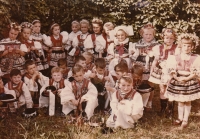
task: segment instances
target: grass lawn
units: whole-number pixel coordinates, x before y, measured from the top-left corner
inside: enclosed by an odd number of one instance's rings
[[[67,123],[67,118],[53,117],[44,116],[42,113],[37,117],[32,119],[25,119],[18,115],[9,115],[4,119],[0,121],[0,139],[200,139],[200,115],[197,115],[197,112],[200,111],[200,100],[195,100],[197,101],[192,102],[192,110],[191,114],[189,118],[189,126],[185,129],[181,131],[177,129],[178,128],[173,125],[169,119],[159,117],[157,114],[160,108],[159,99],[159,94],[155,93],[152,112],[145,112],[143,118],[139,121],[137,126],[133,129],[129,129],[125,130],[119,128],[114,130],[114,133],[106,134],[102,134],[100,131],[101,127],[91,127],[87,125],[80,127]],[[175,118],[177,118],[177,103],[175,109]]]

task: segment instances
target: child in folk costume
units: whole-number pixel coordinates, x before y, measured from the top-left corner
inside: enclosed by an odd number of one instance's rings
[[[198,46],[199,38],[194,34],[186,33],[182,33],[182,34],[178,36],[178,44],[181,50],[181,54],[173,56],[169,56],[167,60],[166,66],[168,69],[172,77],[168,85],[167,90],[163,96],[169,99],[169,101],[177,101],[178,103],[178,120],[176,120],[174,124],[177,125],[181,125],[180,128],[181,129],[185,128],[188,124],[188,119],[191,109],[191,101],[193,101],[200,98],[200,86],[198,78],[200,65],[199,62],[200,58],[198,55],[194,54],[191,53],[193,49],[197,46]]]
[[[98,102],[97,97],[98,93],[96,87],[88,80],[84,78],[84,70],[82,66],[78,65],[76,65],[72,70],[74,80],[70,82],[69,80],[66,85],[66,86],[62,91],[60,94],[61,98],[61,103],[62,103],[64,108],[66,108],[62,111],[66,114],[70,113],[72,110],[77,109],[78,109],[77,106],[79,106],[83,103],[86,103],[86,107],[82,109],[86,114],[88,120],[93,116],[94,110],[98,105]]]
[[[92,53],[88,52],[84,52],[82,55],[86,60],[86,66],[87,70],[92,70],[94,66],[94,57]]]
[[[107,71],[106,68],[106,62],[104,58],[97,58],[95,61],[95,66],[92,71],[91,76],[90,74],[91,81],[97,89],[98,93],[98,101],[99,107],[98,105],[98,110],[102,111],[104,110],[105,102],[106,92],[105,85],[106,83],[109,79],[108,75],[109,75],[108,69]]]
[[[166,61],[169,55],[176,55],[178,52],[175,44],[174,43],[176,39],[176,34],[174,30],[169,28],[164,28],[162,32],[161,38],[163,39],[163,44],[157,47],[158,46],[155,46],[159,51],[158,55],[155,55],[154,61],[153,61],[151,69],[149,81],[156,84],[159,84],[160,92],[160,99],[161,109],[160,114],[163,115],[164,115],[167,106],[168,103],[168,105],[169,110],[168,116],[171,116],[172,114],[173,105],[172,101],[169,105],[168,102],[168,99],[164,97],[164,94],[166,90],[168,81],[169,81],[170,77],[167,70],[166,65]]]
[[[107,55],[107,46],[106,44],[107,40],[105,35],[103,33],[102,35],[103,25],[103,21],[101,19],[95,18],[92,21],[92,26],[94,33],[90,35],[85,39],[84,43],[85,51],[87,51],[93,53],[94,53],[95,57],[95,58],[102,57],[106,57]]]
[[[45,84],[45,83],[49,81],[49,78],[44,76],[41,72],[38,71],[36,64],[33,60],[27,60],[25,63],[24,67],[25,67],[26,72],[24,76],[24,81],[29,89],[30,93],[31,93],[32,99],[34,103],[34,107],[38,107],[39,106],[39,102],[40,90]]]
[[[58,67],[53,67],[51,71],[51,74],[52,78],[47,81],[44,86],[43,85],[40,91],[40,95],[39,104],[40,107],[48,107],[49,105],[49,115],[51,116],[55,114],[55,110],[57,111],[58,109],[58,114],[62,116],[63,114],[63,108],[60,102],[60,95],[59,95],[63,88],[66,86],[67,80],[66,81],[63,77],[62,69]]]
[[[47,61],[48,47],[43,43],[43,39],[42,35],[40,31],[41,31],[41,22],[38,20],[34,20],[32,23],[33,25],[31,37],[33,41],[36,41],[41,43],[42,47],[41,51],[40,49],[41,53],[40,58],[42,62],[43,68],[45,69],[41,70],[40,71],[45,75],[47,75],[47,71],[49,67],[49,65]]]
[[[153,61],[154,57],[154,55],[158,55],[159,53],[159,51],[156,46],[155,48],[154,46],[159,45],[159,43],[157,43],[154,37],[155,35],[155,29],[151,23],[147,23],[149,24],[144,25],[139,32],[142,37],[143,38],[136,43],[134,43],[133,47],[130,48],[130,57],[133,62],[133,64],[138,64],[143,66],[144,67],[143,72],[143,81],[144,79],[147,83],[149,78],[150,73],[151,65]],[[147,108],[148,110],[152,108],[152,102],[153,94],[154,92],[152,91],[150,95],[149,100],[147,106]],[[152,84],[148,83],[152,86],[154,85]]]
[[[88,31],[89,31],[90,26],[89,21],[88,21],[84,19],[80,21],[80,26],[81,34],[77,35],[77,37],[74,37],[72,45],[74,49],[69,53],[69,55],[76,56],[80,55],[84,52],[85,52],[84,46],[84,42],[87,37],[88,37],[89,33]]]
[[[9,81],[9,75],[11,70],[14,69],[19,69],[23,75],[24,72],[24,70],[23,66],[25,62],[25,60],[23,56],[26,48],[25,46],[21,46],[21,42],[18,41],[17,38],[21,30],[21,26],[20,26],[16,23],[12,23],[9,25],[8,38],[4,39],[0,41],[0,67],[3,75],[2,79],[6,82],[5,83]]]
[[[11,81],[6,84],[5,87],[8,88],[10,94],[14,96],[14,98],[18,100],[17,103],[17,105],[15,105],[16,108],[18,108],[25,104],[26,104],[27,109],[28,108],[32,108],[33,107],[33,103],[32,99],[31,94],[26,84],[21,80],[22,78],[22,76],[20,70],[16,69],[12,69],[10,73],[10,77]],[[14,103],[10,104],[9,105],[14,107],[14,104]]]
[[[44,34],[43,37],[44,42],[49,48],[49,54],[50,56],[49,61],[50,71],[53,67],[57,66],[57,64],[58,60],[62,58],[66,58],[66,55],[64,50],[65,48],[64,44],[67,44],[68,38],[68,33],[65,31],[64,31],[60,33],[60,25],[56,23],[55,22],[52,26],[51,24],[50,31],[50,35],[52,36],[48,37]]]
[[[78,21],[74,21],[71,23],[71,27],[72,31],[69,35],[69,36],[66,49],[67,51],[67,55],[68,53],[67,57],[68,65],[69,67],[73,67],[74,65],[74,52],[75,52],[73,48],[74,48],[73,41],[76,37],[77,39],[77,36],[81,34],[80,27],[80,23]]]
[[[131,69],[131,65],[129,55],[129,48],[130,48],[132,44],[129,40],[128,36],[129,36],[133,35],[133,31],[132,26],[117,26],[119,27],[115,27],[115,32],[116,38],[114,39],[114,43],[111,43],[108,47],[108,55],[113,58],[110,63],[108,69],[109,67],[109,71],[113,71],[114,66],[118,63],[120,62],[118,61],[125,60],[127,62],[129,69]]]
[[[141,95],[134,89],[133,88],[133,82],[132,77],[128,76],[122,76],[119,80],[119,89],[115,92],[112,95],[112,99],[110,103],[110,105],[112,109],[112,113],[105,124],[109,127],[113,127],[118,128],[116,127],[121,127],[124,129],[130,128],[134,128],[134,123],[135,123],[142,117],[143,113],[143,104]]]
[[[26,60],[31,59],[35,61],[36,61],[37,67],[39,71],[44,69],[44,68],[42,64],[41,58],[43,50],[40,42],[36,42],[36,41],[34,42],[30,37],[32,33],[32,29],[33,25],[32,24],[27,22],[22,22],[24,23],[21,23],[22,32],[21,33],[21,40],[20,40],[22,44],[21,45],[26,47],[26,52],[25,50],[24,56]]]
[[[64,59],[59,59],[58,62],[58,67],[62,69],[63,77],[65,79],[69,78],[68,77],[68,73],[70,70],[68,67],[66,59],[62,58]]]

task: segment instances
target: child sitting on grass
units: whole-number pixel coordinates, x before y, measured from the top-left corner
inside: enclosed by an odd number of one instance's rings
[[[83,116],[87,116],[87,120],[88,120],[93,116],[94,110],[97,106],[98,105],[97,96],[98,93],[96,87],[88,80],[84,78],[84,70],[82,66],[78,65],[76,65],[72,70],[74,80],[70,82],[71,81],[67,81],[66,86],[61,92],[60,94],[61,98],[61,105],[62,103],[64,107],[63,111],[66,115],[70,113],[72,110],[77,109],[81,110],[80,109],[84,111],[85,115],[83,113]],[[85,109],[84,106],[85,104],[83,103],[86,103]],[[83,106],[78,108],[78,106],[81,106],[81,105]]]
[[[69,78],[68,77],[68,73],[70,69],[68,67],[66,59],[62,58],[63,59],[59,59],[58,62],[58,67],[62,69],[63,77],[65,79]]]
[[[138,121],[137,120],[141,118],[143,114],[143,103],[141,95],[134,89],[133,88],[133,80],[131,76],[122,76],[119,80],[119,89],[112,94],[112,99],[110,103],[110,105],[112,109],[112,113],[105,124],[109,127],[115,127],[113,128],[121,127],[124,129],[130,128],[134,128],[134,124]]]

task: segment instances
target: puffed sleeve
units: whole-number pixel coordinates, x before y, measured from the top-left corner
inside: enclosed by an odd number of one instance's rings
[[[5,46],[4,45],[0,45],[0,51],[4,51],[5,50]]]
[[[84,43],[84,47],[87,49],[89,49],[94,48],[93,41],[92,43],[91,35],[87,35],[89,36],[85,39]]]
[[[159,49],[160,51],[159,47],[160,49],[160,45],[157,45],[152,48],[152,53],[153,51],[152,55],[156,57],[159,57],[160,53]]]
[[[78,47],[79,40],[78,40],[77,36],[73,38],[72,45],[74,47]]]
[[[107,51],[108,55],[111,55],[109,56],[114,57],[114,43],[111,43],[108,47]]]
[[[64,31],[60,33],[63,37],[62,42],[63,44],[67,44],[68,40],[69,37],[68,32]]]
[[[167,60],[166,61],[166,67],[170,75],[172,73],[176,73],[176,66],[177,64],[176,59],[174,55],[169,55]]]
[[[131,115],[137,115],[138,114],[143,115],[143,103],[142,96],[137,92],[136,92],[132,101],[133,102],[132,107],[132,111]]]
[[[96,42],[95,51],[98,52],[103,52],[106,46],[106,41],[102,35],[101,35],[97,37],[96,38],[95,44]]]
[[[42,46],[40,42],[34,41],[34,44],[35,48],[39,50],[40,49],[42,49]]]
[[[44,44],[48,46],[49,47],[51,47],[53,45],[51,40],[50,36],[48,36],[44,34],[43,33],[42,37]]]
[[[137,43],[132,43],[131,48],[130,50],[129,48],[129,54],[133,52],[134,50],[134,53],[129,56],[131,59],[131,60],[136,61],[136,60],[139,55],[139,49],[137,49],[135,48],[136,44]],[[133,50],[133,51],[132,52],[132,50]]]
[[[21,44],[20,46],[20,50],[24,52],[27,52],[28,50],[25,44]]]
[[[200,57],[198,54],[198,56],[194,61],[192,65],[190,67],[190,72],[197,75],[198,78],[200,78],[200,61],[199,63],[200,59]]]

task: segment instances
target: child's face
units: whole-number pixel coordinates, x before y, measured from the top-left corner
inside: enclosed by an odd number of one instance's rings
[[[143,38],[145,42],[151,42],[154,38],[154,30],[152,29],[145,29],[142,31],[144,31],[142,35]]]
[[[29,28],[24,28],[22,34],[22,35],[25,40],[29,40],[29,38],[31,34],[31,29]]]
[[[103,75],[105,71],[106,70],[98,67],[96,67],[96,72],[99,74]]]
[[[132,74],[133,80],[138,81],[136,80],[141,80],[142,77],[136,74]]]
[[[173,44],[175,40],[174,36],[172,34],[170,35],[165,35],[164,38],[164,44],[166,44],[168,46],[174,45]]]
[[[190,40],[182,39],[181,42],[181,49],[182,53],[188,54],[189,52],[190,54],[194,46],[193,45],[191,41]]]
[[[79,65],[81,65],[85,70],[86,66],[86,61],[84,60],[80,60],[76,63]]]
[[[9,38],[12,40],[16,40],[17,37],[19,33],[19,31],[12,29],[10,29],[9,34]]]
[[[100,34],[101,32],[101,28],[99,24],[93,24],[93,30],[95,34]]]
[[[60,65],[59,68],[61,68],[64,73],[67,69],[67,65],[65,63],[64,65]]]
[[[74,33],[78,32],[79,29],[77,24],[72,24],[72,30]]]
[[[84,72],[82,70],[73,75],[74,79],[78,82],[82,82],[84,78]]]
[[[126,38],[126,34],[123,30],[119,30],[118,32],[117,30],[116,37],[119,42],[123,42]]]
[[[116,70],[115,72],[117,76],[118,80],[119,79],[124,75],[127,73],[125,72],[121,72],[123,71]]]
[[[26,69],[28,74],[33,75],[37,70],[38,72],[37,66],[34,64],[30,65],[26,68],[28,69]]]
[[[81,24],[81,32],[84,34],[88,32],[88,25],[86,24]]]
[[[21,75],[15,75],[11,77],[11,81],[15,84],[19,84],[20,83],[22,78]]]
[[[92,61],[91,57],[87,55],[84,55],[85,60],[86,59],[85,63],[88,64],[90,64]]]
[[[59,36],[60,32],[60,27],[59,26],[55,26],[54,28],[53,26],[53,32],[52,30],[53,35],[58,36]]]
[[[104,27],[105,32],[108,36],[109,34],[109,32],[115,28],[112,27]]]
[[[52,79],[57,82],[58,82],[63,78],[63,74],[60,72],[56,72],[52,73]]]
[[[132,90],[133,86],[133,84],[128,82],[123,79],[121,79],[119,83],[119,87],[121,91],[122,92],[126,94],[130,92]]]
[[[40,33],[41,25],[41,23],[35,23],[33,26],[33,32],[38,33]]]

